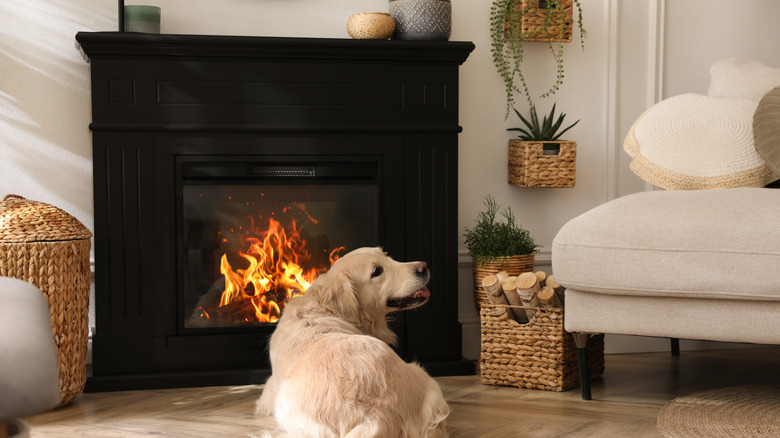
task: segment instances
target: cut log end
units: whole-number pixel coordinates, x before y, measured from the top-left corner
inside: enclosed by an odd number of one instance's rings
[[[561,306],[560,302],[557,296],[553,287],[547,285],[541,289],[537,295],[539,302],[541,307],[548,308],[560,308]]]
[[[539,283],[538,277],[535,273],[531,272],[526,272],[517,276],[516,282],[516,287],[522,289],[529,289],[534,287],[534,285]]]
[[[546,281],[547,275],[544,271],[536,271],[535,274],[537,278],[537,279],[541,286],[544,286]]]

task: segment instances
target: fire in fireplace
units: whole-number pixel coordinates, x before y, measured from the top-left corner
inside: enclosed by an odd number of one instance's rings
[[[208,273],[218,266],[221,275],[195,303],[193,311],[184,327],[216,327],[277,322],[287,302],[295,296],[303,295],[319,274],[327,270],[346,247],[342,246],[331,250],[327,247],[312,249],[309,244],[312,238],[303,238],[305,224],[299,225],[299,219],[286,217],[293,211],[306,214],[309,222],[317,223],[315,219],[306,213],[305,205],[292,203],[283,208],[281,214],[272,213],[267,218],[262,215],[248,217],[248,226],[238,225],[223,231],[222,225],[211,237],[215,239],[217,248],[227,247],[219,250],[218,264],[203,266]],[[188,274],[198,274],[203,271],[188,269]],[[202,224],[188,224],[188,230]],[[282,216],[281,222],[274,219],[274,216]]]
[[[183,204],[184,328],[243,327],[277,322],[287,302],[296,295],[302,295],[320,274],[328,270],[332,263],[348,250],[378,244],[378,215],[376,175],[369,165],[355,168],[355,163],[320,163],[297,167],[252,163],[226,162],[184,165]]]

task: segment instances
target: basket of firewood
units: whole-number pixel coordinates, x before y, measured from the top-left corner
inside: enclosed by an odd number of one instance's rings
[[[502,272],[486,276],[482,283],[490,302],[480,309],[481,335],[480,373],[482,384],[508,386],[539,390],[562,391],[579,386],[579,374],[577,349],[572,335],[563,329],[565,296],[564,290],[554,279],[543,272],[527,273],[514,277]],[[602,376],[604,371],[604,335],[590,336],[587,347],[587,354],[591,380]]]

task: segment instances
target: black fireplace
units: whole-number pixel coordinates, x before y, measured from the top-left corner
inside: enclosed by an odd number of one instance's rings
[[[457,318],[457,193],[458,69],[473,48],[472,43],[381,41],[327,39],[153,35],[107,32],[76,35],[91,64],[92,78],[95,221],[95,293],[96,325],[93,340],[93,366],[86,390],[259,383],[269,374],[266,344],[287,301],[300,294],[341,255],[360,246],[381,246],[397,260],[426,260],[432,269],[431,302],[417,311],[398,313],[391,325],[399,338],[398,353],[407,360],[417,360],[434,375],[473,373],[473,365],[461,359],[461,328]]]

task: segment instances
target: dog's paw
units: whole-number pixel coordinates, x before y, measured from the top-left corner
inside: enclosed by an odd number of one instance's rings
[[[273,414],[275,402],[275,382],[272,375],[267,381],[263,387],[263,391],[256,403],[255,408],[255,415],[272,416]]]
[[[255,415],[266,416],[272,416],[273,412],[273,406],[261,397],[256,401],[255,408],[255,412],[254,410]]]

